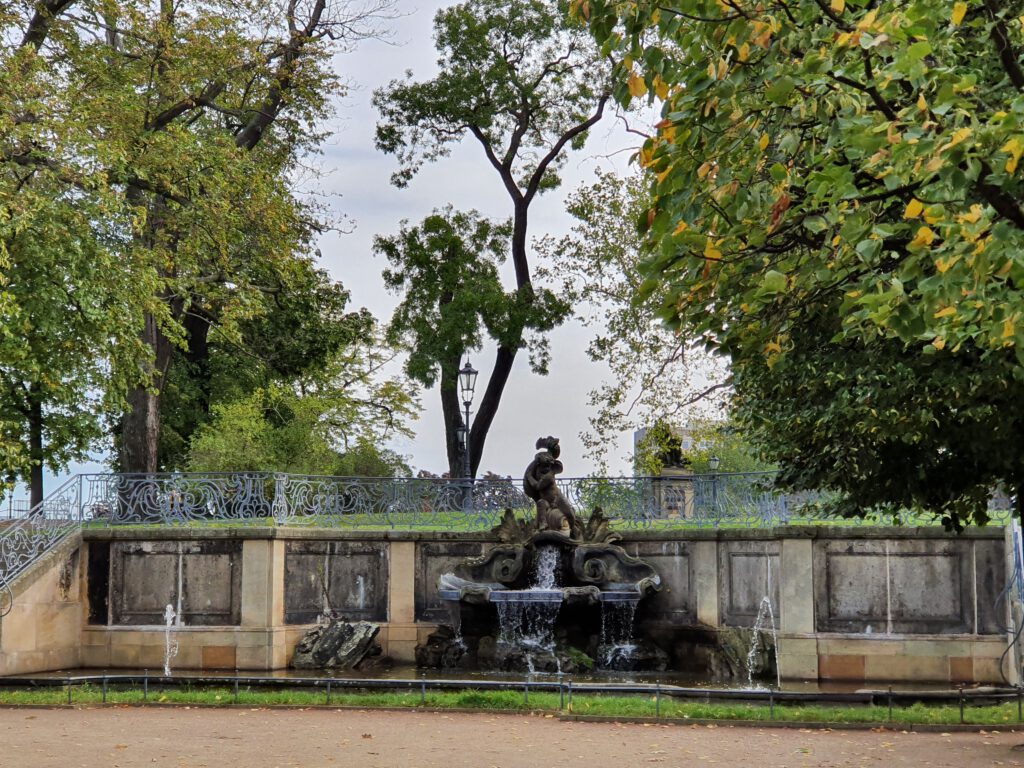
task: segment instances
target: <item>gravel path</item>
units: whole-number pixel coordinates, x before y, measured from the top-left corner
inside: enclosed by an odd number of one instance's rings
[[[650,765],[681,766],[719,765],[758,768],[821,766],[924,766],[966,768],[973,766],[1024,766],[1024,752],[1011,749],[1024,741],[1024,733],[906,733],[895,731],[844,731],[698,726],[574,723],[541,716],[328,710],[147,709],[126,707],[72,710],[0,709],[0,766],[7,768],[120,768],[167,766],[178,768],[274,768],[322,766],[448,768],[627,768]]]

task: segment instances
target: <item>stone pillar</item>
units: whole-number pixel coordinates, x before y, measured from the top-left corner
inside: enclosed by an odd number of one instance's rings
[[[1013,642],[1015,629],[1024,619],[1024,607],[1019,602],[1016,589],[1010,589],[1007,594],[1004,623],[1008,629],[1007,640],[1010,650],[1006,655],[1006,659],[1003,663],[1003,671],[1009,684],[1016,686],[1021,684],[1021,651],[1018,643]],[[1017,525],[1012,521],[1004,527],[1005,573],[1011,574],[1015,573],[1016,561],[1014,531],[1018,529]],[[973,575],[976,584],[978,577],[977,569]]]
[[[693,558],[693,587],[696,591],[696,605],[697,621],[715,628],[720,627],[719,589],[718,540],[701,540],[693,543],[691,551]]]
[[[814,636],[815,631],[813,565],[813,540],[809,538],[782,538],[781,543],[780,572],[780,617],[778,657],[781,677],[789,679],[818,679],[818,659],[817,640]]]
[[[415,619],[415,541],[390,541],[390,571],[388,589],[388,624],[386,628],[387,637],[384,645],[386,654],[399,661],[410,662],[415,660],[415,647],[418,641],[418,630]]]
[[[275,539],[245,539],[242,546],[241,624],[236,648],[235,663],[238,669],[259,670],[270,670],[286,667],[290,650],[286,645],[284,618],[284,541]],[[204,648],[204,655],[218,653],[212,648]]]

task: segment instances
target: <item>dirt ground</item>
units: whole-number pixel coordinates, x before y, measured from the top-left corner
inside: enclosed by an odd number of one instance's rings
[[[123,768],[172,766],[176,768],[273,768],[326,766],[448,768],[577,768],[719,765],[752,768],[839,766],[1024,766],[1024,752],[1010,749],[1024,742],[1024,733],[919,733],[661,725],[574,723],[541,716],[328,710],[247,710],[100,708],[76,710],[0,709],[0,767],[14,768]]]

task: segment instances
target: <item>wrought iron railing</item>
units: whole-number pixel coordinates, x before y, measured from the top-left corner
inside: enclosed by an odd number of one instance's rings
[[[9,591],[14,579],[43,555],[80,529],[82,517],[81,493],[83,486],[81,476],[75,476],[51,493],[26,516],[12,521],[5,521],[0,531],[0,586]]]
[[[32,562],[84,524],[93,527],[135,526],[264,525],[390,529],[482,530],[495,526],[506,508],[523,517],[533,514],[534,502],[524,495],[519,479],[345,478],[247,472],[225,473],[83,474],[69,480],[21,519],[0,522],[0,578],[10,582]],[[618,527],[761,528],[779,525],[840,522],[822,513],[823,493],[781,494],[770,489],[772,473],[718,473],[672,477],[567,478],[558,480],[562,493],[584,519],[598,506]],[[868,516],[862,520],[840,520],[845,524],[935,524],[933,519],[906,513],[895,516]],[[1006,522],[1012,517],[1010,499],[1005,498],[989,513],[994,523]]]

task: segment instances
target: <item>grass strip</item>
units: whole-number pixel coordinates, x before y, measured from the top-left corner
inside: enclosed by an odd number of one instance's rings
[[[327,688],[286,690],[240,687],[236,696],[232,687],[202,688],[177,687],[164,689],[151,683],[147,694],[141,687],[123,688],[107,687],[106,704],[136,705],[145,703],[208,706],[322,706],[400,709],[466,709],[523,712],[569,712],[579,715],[631,718],[659,717],[668,720],[697,720],[834,723],[891,723],[895,725],[953,725],[961,723],[959,705],[917,704],[893,708],[890,720],[888,707],[857,705],[834,706],[781,703],[702,703],[652,695],[604,695],[573,693],[571,708],[567,697],[553,692],[530,691],[528,697],[518,690],[408,691],[403,692],[331,690],[329,702]],[[55,706],[68,704],[67,687],[40,689],[0,689],[0,706]],[[963,723],[977,725],[1011,725],[1019,722],[1016,701],[995,705],[965,706]],[[103,703],[102,686],[87,684],[71,687],[71,704],[90,705]]]

